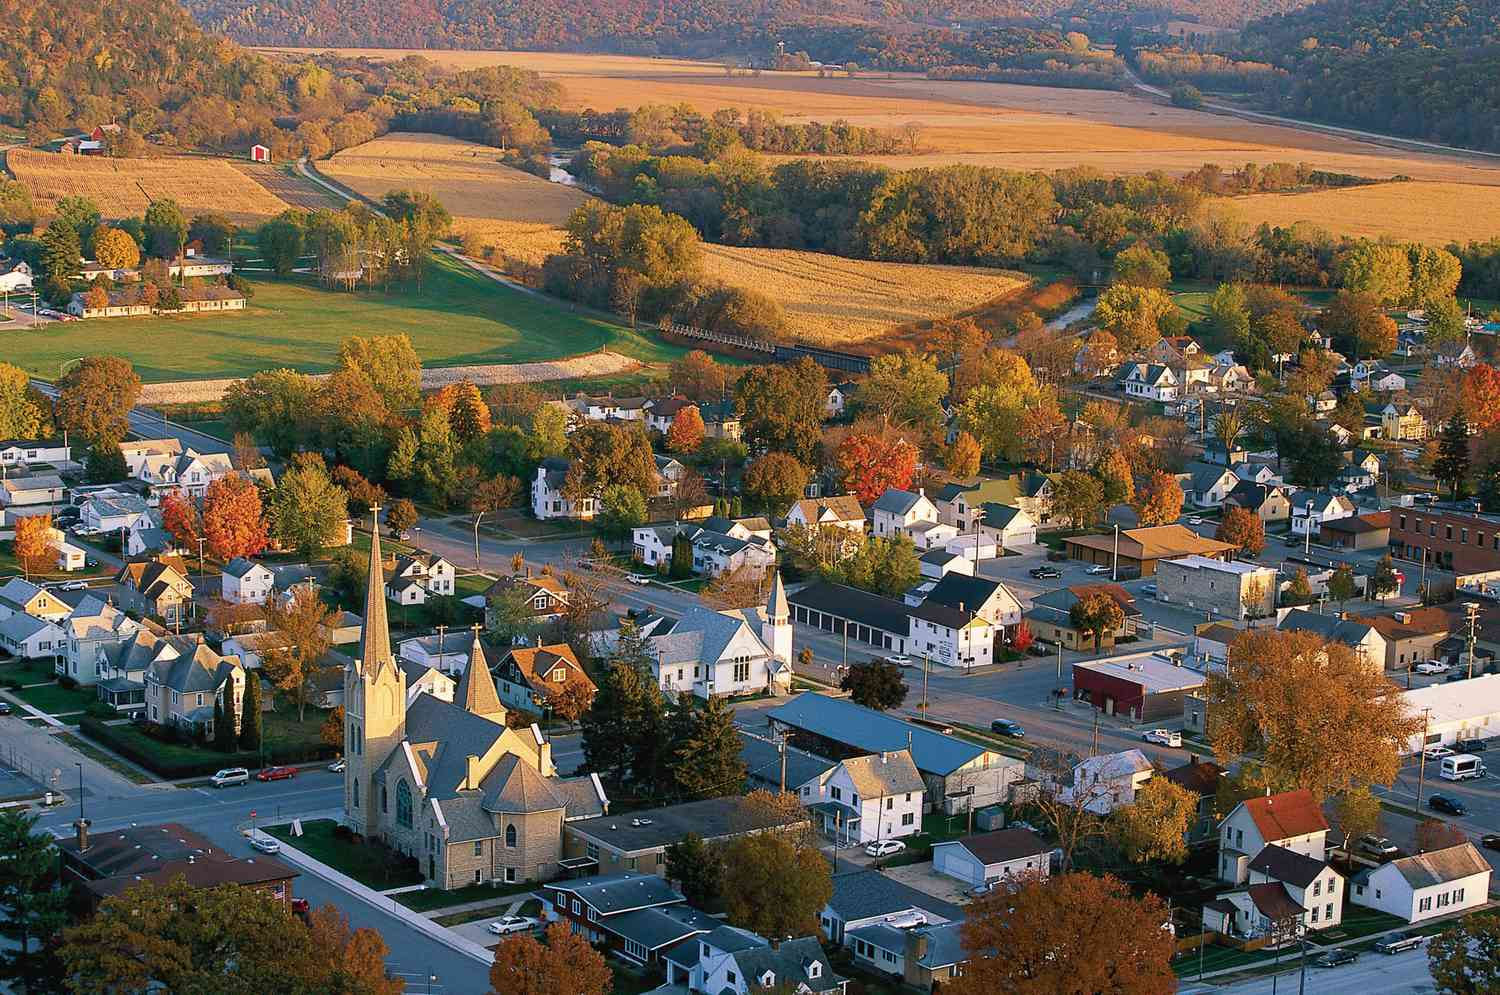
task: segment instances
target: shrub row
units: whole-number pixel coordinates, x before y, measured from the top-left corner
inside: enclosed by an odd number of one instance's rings
[[[120,733],[116,727],[106,725],[96,718],[87,715],[79,721],[80,733],[166,779],[210,775],[221,769],[239,766],[253,769],[260,766],[261,754],[255,751],[225,753],[203,750],[202,759],[168,759],[155,749],[145,747],[137,737]],[[335,748],[320,743],[289,747],[266,748],[266,763],[286,764],[329,759],[337,754]]]

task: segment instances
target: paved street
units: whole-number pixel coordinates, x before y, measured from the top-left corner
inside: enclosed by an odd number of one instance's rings
[[[1185,981],[1178,995],[1213,992],[1217,995],[1293,995],[1303,991],[1318,995],[1428,995],[1435,991],[1427,964],[1425,948],[1393,955],[1385,955],[1375,952],[1362,953],[1354,963],[1330,970],[1307,965],[1305,989],[1299,988],[1299,974],[1296,970],[1227,986],[1200,986]],[[1309,961],[1314,956],[1310,950]]]

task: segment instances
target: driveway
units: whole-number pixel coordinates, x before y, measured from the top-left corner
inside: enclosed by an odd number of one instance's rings
[[[915,889],[955,905],[965,905],[971,900],[965,893],[967,886],[952,878],[934,871],[931,861],[918,864],[887,868],[885,872],[889,877]]]

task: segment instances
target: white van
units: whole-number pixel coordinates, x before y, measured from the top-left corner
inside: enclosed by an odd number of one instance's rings
[[[1480,778],[1486,775],[1487,770],[1482,760],[1473,754],[1456,754],[1442,758],[1440,775],[1444,780],[1457,781]]]
[[[230,768],[218,771],[210,779],[215,788],[247,784],[249,779],[249,771],[244,768]]]

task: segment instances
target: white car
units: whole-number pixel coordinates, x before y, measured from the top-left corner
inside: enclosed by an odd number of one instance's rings
[[[1454,751],[1449,748],[1441,746],[1427,747],[1423,752],[1425,759],[1430,760],[1441,760],[1442,758],[1454,755]]]
[[[905,849],[905,845],[902,841],[889,839],[875,841],[865,847],[865,853],[872,857],[883,857],[901,852]]]
[[[651,582],[652,578],[648,575],[642,574],[630,574],[628,578],[629,583],[640,586],[648,586]]]
[[[276,840],[265,836],[256,836],[251,838],[250,845],[259,852],[266,854],[276,854],[280,852],[280,845]]]
[[[64,583],[60,585],[60,590],[68,591],[85,590],[88,586],[87,582],[82,580],[72,580]]]
[[[1098,564],[1087,568],[1086,573],[1090,575],[1101,575],[1109,573],[1111,568],[1108,565]]]
[[[902,667],[913,665],[911,658],[905,655],[898,654],[885,657],[885,661],[893,664]]]
[[[1153,729],[1143,734],[1143,740],[1149,742],[1171,747],[1178,748],[1182,747],[1182,736],[1180,732],[1163,729]]]
[[[1425,661],[1416,665],[1413,669],[1420,674],[1439,674],[1446,673],[1450,668],[1448,664],[1438,661]]]
[[[529,931],[539,925],[539,921],[533,917],[509,915],[488,923],[487,930],[494,935],[505,935]]]
[[[342,757],[330,763],[327,768],[330,772],[340,773],[344,772],[346,768],[346,762]]]

